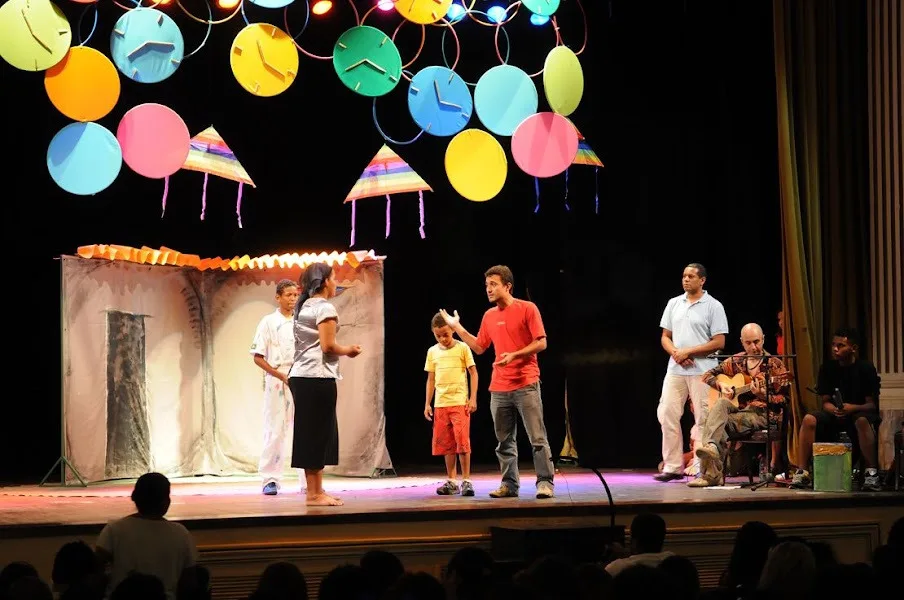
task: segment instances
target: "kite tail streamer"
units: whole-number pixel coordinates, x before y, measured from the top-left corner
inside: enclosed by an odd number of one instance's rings
[[[595,210],[596,214],[599,214],[599,202],[598,179],[598,167],[595,167]]]
[[[238,227],[243,228],[241,216],[241,208],[243,188],[243,182],[239,182],[238,193],[237,198],[236,209],[236,213],[238,221]]]
[[[540,206],[539,200],[540,198],[539,179],[535,176],[535,187],[536,203],[534,211],[535,214],[539,212]]]
[[[386,221],[385,238],[388,238],[390,234],[390,212],[391,202],[390,195],[386,193]]]
[[[569,173],[568,169],[566,169],[564,175],[565,173],[565,207],[567,211],[571,210],[567,200],[568,198],[568,185]]]
[[[355,238],[356,216],[356,202],[354,199],[351,204],[351,212],[352,210],[351,219],[351,232],[350,247],[353,247],[355,244]]]
[[[200,217],[201,220],[204,220],[205,216],[206,208],[206,196],[208,180],[208,175],[206,172],[204,175],[204,179],[202,191],[202,209]]]
[[[418,193],[419,199],[419,232],[421,239],[425,239],[425,225],[424,210],[423,191],[419,189]]]
[[[169,182],[169,178],[168,176],[164,178],[164,189],[162,199],[162,208],[161,219],[164,217],[167,203]]]

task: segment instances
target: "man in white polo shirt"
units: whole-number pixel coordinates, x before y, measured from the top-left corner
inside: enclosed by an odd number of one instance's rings
[[[654,476],[657,481],[666,482],[682,478],[683,440],[680,422],[686,399],[689,395],[693,406],[696,428],[701,429],[708,411],[708,387],[702,380],[702,374],[719,364],[716,359],[706,358],[710,354],[723,349],[728,328],[726,313],[721,303],[702,289],[707,276],[704,266],[693,262],[684,269],[682,279],[684,293],[669,300],[661,319],[661,345],[670,356],[657,411],[657,416],[662,428],[662,472]]]

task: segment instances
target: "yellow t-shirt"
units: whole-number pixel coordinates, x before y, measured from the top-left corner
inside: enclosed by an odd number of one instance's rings
[[[469,393],[467,369],[475,364],[471,349],[463,342],[456,340],[453,346],[447,349],[437,344],[428,349],[426,360],[425,371],[435,373],[435,407],[461,406],[467,404],[469,397]]]

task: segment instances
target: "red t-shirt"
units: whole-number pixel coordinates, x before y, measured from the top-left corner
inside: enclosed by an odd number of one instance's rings
[[[501,354],[517,351],[538,339],[546,337],[545,331],[540,313],[536,305],[529,301],[515,299],[512,305],[502,309],[497,306],[487,310],[483,317],[477,337],[477,344],[486,350],[492,344],[496,357],[494,362],[500,360]],[[540,373],[536,352],[526,357],[517,358],[505,366],[494,366],[489,391],[504,392],[512,391],[539,381]]]

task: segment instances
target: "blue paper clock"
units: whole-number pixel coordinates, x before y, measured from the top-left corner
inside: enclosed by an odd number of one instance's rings
[[[413,77],[409,87],[408,100],[409,111],[416,124],[427,133],[437,136],[451,136],[463,130],[469,121],[474,107],[470,91],[462,78],[452,70],[438,66],[430,66],[421,70]]]

